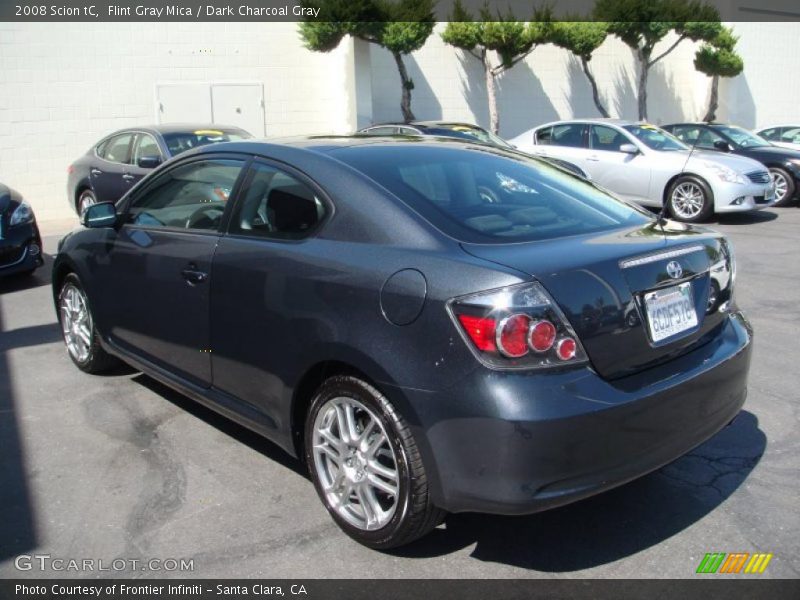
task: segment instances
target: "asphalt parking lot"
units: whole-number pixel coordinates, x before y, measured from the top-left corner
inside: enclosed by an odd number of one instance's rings
[[[451,516],[431,536],[398,551],[383,554],[363,548],[342,534],[327,515],[302,467],[268,442],[136,372],[122,369],[107,376],[86,376],[73,366],[64,350],[51,301],[48,264],[32,278],[0,281],[0,537],[0,578],[43,576],[37,567],[22,572],[14,566],[17,555],[47,555],[60,559],[128,560],[124,571],[105,572],[46,572],[51,576],[180,577],[181,572],[145,571],[130,566],[130,559],[192,559],[194,569],[181,575],[201,577],[318,578],[426,577],[437,578],[580,577],[644,578],[691,577],[706,552],[767,552],[775,554],[763,577],[800,577],[800,406],[798,373],[800,272],[800,208],[792,207],[723,218],[710,224],[732,238],[738,262],[737,298],[755,326],[756,342],[748,399],[738,420],[702,446],[662,470],[608,493],[553,511],[517,518],[469,514]],[[44,250],[54,253],[58,236],[47,236]]]

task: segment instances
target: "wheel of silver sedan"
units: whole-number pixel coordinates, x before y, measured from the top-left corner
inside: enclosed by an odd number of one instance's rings
[[[347,522],[358,529],[368,531],[380,529],[392,519],[398,504],[399,480],[396,456],[383,425],[377,415],[369,408],[357,400],[349,397],[336,397],[329,400],[320,408],[313,426],[313,447],[314,467],[328,504]]]
[[[92,342],[92,321],[84,293],[74,284],[68,283],[61,291],[59,303],[60,317],[64,338],[68,351],[74,360],[80,363],[86,362],[90,357]]]
[[[704,190],[697,184],[690,181],[685,181],[676,186],[673,190],[671,196],[672,207],[676,215],[680,218],[688,220],[694,220],[703,210],[706,202]]]

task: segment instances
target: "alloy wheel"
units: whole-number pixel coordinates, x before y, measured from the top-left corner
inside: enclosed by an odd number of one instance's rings
[[[789,185],[787,179],[781,173],[773,171],[772,174],[775,184],[775,199],[777,203],[783,201],[788,191]]]
[[[397,508],[400,482],[396,456],[383,424],[374,412],[359,401],[349,397],[335,397],[326,402],[317,413],[313,429],[313,451],[314,467],[329,507],[350,524],[359,529],[369,531],[380,529],[389,523]]]
[[[695,218],[700,214],[704,207],[705,201],[705,194],[699,185],[695,183],[686,181],[674,188],[671,197],[672,205],[677,216],[686,219],[691,219]]]
[[[67,349],[75,361],[82,363],[89,359],[92,345],[92,320],[85,297],[80,289],[72,284],[67,284],[62,291],[60,298],[59,307],[62,329]]]

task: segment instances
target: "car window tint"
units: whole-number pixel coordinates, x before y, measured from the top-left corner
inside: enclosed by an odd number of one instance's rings
[[[535,134],[535,143],[537,144],[548,145],[552,143],[552,137],[553,127],[547,127],[537,131]]]
[[[223,159],[208,159],[181,165],[157,176],[141,195],[133,199],[127,218],[128,223],[149,227],[165,227],[185,229],[208,230],[218,229],[224,209],[243,164],[241,160]]]
[[[145,133],[139,133],[134,155],[133,164],[137,164],[139,159],[145,157],[161,157],[161,152],[157,142],[153,136]]]
[[[641,224],[653,219],[645,211],[618,200],[594,186],[542,161],[486,146],[469,150],[433,145],[422,147],[389,145],[345,148],[332,152],[338,159],[352,166],[384,187],[442,231],[461,241],[484,243],[516,242],[548,239]]]
[[[209,144],[248,139],[252,136],[242,130],[230,130],[205,129],[201,130],[163,133],[162,136],[169,152],[170,156],[174,156],[191,149]]]
[[[800,144],[800,127],[790,127],[788,128],[784,128],[782,132],[780,137],[780,141],[787,143],[791,143]]]
[[[770,141],[779,141],[781,136],[780,135],[780,128],[772,128],[761,131],[760,134],[762,137]]]
[[[368,129],[361,132],[362,134],[371,135],[393,135],[397,133],[398,128],[391,126],[381,126]]]
[[[593,125],[591,128],[590,143],[590,147],[595,150],[608,151],[619,151],[622,144],[628,143],[628,141],[622,133],[610,127],[601,125]]]
[[[129,133],[112,137],[104,146],[102,157],[108,161],[118,163],[129,163],[130,155],[130,145],[133,138],[133,134]]]
[[[289,174],[269,165],[259,164],[253,166],[252,173],[240,195],[241,199],[231,225],[231,232],[241,234],[280,239],[297,239],[305,237],[311,233],[326,214],[326,207],[310,187]]]
[[[582,124],[564,124],[553,126],[550,144],[559,146],[578,147],[584,147],[584,136],[585,126]]]

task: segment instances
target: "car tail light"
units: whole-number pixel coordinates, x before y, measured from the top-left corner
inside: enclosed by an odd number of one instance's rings
[[[587,362],[586,354],[568,321],[540,283],[532,282],[455,298],[449,301],[447,307],[467,344],[480,361],[492,368],[505,369],[532,369],[581,364]]]

